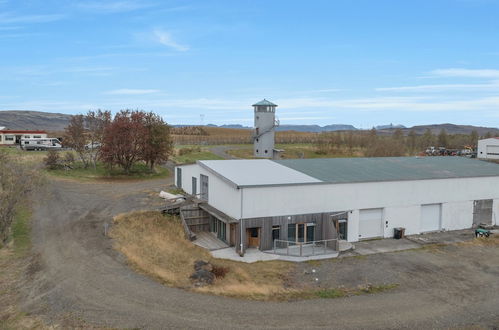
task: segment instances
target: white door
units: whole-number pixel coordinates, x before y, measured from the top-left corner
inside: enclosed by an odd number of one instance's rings
[[[383,237],[383,209],[379,208],[380,209],[368,209],[360,210],[359,219],[359,239],[374,238],[379,237]]]
[[[428,204],[421,206],[421,222],[420,231],[423,232],[436,231],[441,229],[440,222],[441,224],[441,204]]]

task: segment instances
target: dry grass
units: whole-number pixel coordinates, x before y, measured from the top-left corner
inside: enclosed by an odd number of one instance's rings
[[[495,234],[491,234],[488,238],[484,237],[485,238],[476,238],[472,240],[457,243],[457,245],[464,246],[499,246],[499,235]]]
[[[199,292],[228,296],[262,300],[275,299],[287,294],[290,290],[284,287],[286,276],[294,267],[292,263],[278,261],[262,262],[248,264],[227,260],[213,258],[209,252],[193,244],[184,238],[184,231],[178,218],[162,216],[159,212],[145,211],[119,215],[116,218],[110,235],[115,239],[115,247],[127,257],[131,265],[142,272],[152,276],[169,285],[193,290]],[[197,288],[192,286],[189,277],[194,272],[193,265],[196,260],[203,260],[211,262],[214,266],[227,268],[228,271],[224,278],[218,278],[213,285]]]

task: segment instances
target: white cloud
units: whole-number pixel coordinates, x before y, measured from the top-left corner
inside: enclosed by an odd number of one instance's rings
[[[396,91],[423,92],[430,92],[451,91],[455,90],[462,91],[488,91],[492,90],[499,91],[499,81],[495,81],[485,84],[433,84],[425,85],[407,86],[393,87],[375,88],[376,91]]]
[[[157,29],[153,31],[153,36],[155,41],[161,44],[174,49],[178,51],[186,51],[190,48],[188,46],[177,43],[173,38],[170,32],[159,29]]]
[[[101,13],[112,13],[132,11],[142,9],[149,8],[155,6],[155,4],[142,1],[125,0],[123,1],[93,1],[81,3],[78,4],[78,7],[87,10],[89,10]]]
[[[32,23],[46,23],[61,20],[66,16],[57,14],[39,15],[16,15],[12,13],[0,13],[0,24],[9,24]]]
[[[117,90],[113,90],[106,92],[105,93],[105,94],[116,95],[138,95],[151,94],[160,92],[159,90],[155,89],[115,89]]]
[[[499,70],[493,69],[475,69],[453,68],[449,68],[447,69],[437,69],[430,72],[430,74],[437,76],[450,77],[458,77],[479,78],[499,78]]]

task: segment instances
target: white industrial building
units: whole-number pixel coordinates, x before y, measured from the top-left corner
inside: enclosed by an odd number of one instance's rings
[[[498,136],[493,138],[483,139],[478,141],[477,156],[478,158],[487,159],[499,159],[499,140]]]
[[[221,160],[199,161],[195,164],[177,166],[175,173],[176,185],[187,193],[198,197],[210,212],[210,231],[217,232],[219,238],[239,250],[243,241],[242,253],[248,247],[257,247],[263,250],[272,249],[274,239],[301,242],[338,238],[353,242],[366,239],[393,237],[395,228],[404,227],[406,235],[443,230],[455,230],[469,228],[480,223],[496,224],[499,211],[499,164],[461,157],[390,157],[382,158],[289,159],[285,160],[256,159],[252,160]]]

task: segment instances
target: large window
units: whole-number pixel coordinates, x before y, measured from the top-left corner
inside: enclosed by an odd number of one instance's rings
[[[299,242],[310,242],[315,240],[315,223],[299,223],[295,224],[288,224],[288,241]]]
[[[14,141],[15,137],[11,135],[6,135],[5,137],[5,141]]]

